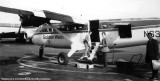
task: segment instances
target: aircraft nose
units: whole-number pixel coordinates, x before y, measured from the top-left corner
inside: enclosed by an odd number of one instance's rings
[[[39,36],[38,36],[35,34],[31,37],[32,43],[37,44],[39,44],[39,40],[40,40]]]
[[[32,36],[30,41],[31,41],[33,44],[35,39],[34,36],[36,35],[34,35]]]
[[[33,38],[34,35],[33,35],[30,40],[31,43],[33,43],[33,40],[32,42]]]
[[[35,35],[37,35],[37,33],[34,33],[31,38],[30,41],[35,44],[34,41],[35,43]]]

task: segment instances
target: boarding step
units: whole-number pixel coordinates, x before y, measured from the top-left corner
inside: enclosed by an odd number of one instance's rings
[[[77,68],[89,69],[94,68],[94,65],[92,64],[78,63],[75,65]]]

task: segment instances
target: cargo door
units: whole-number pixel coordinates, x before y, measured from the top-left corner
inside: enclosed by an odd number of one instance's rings
[[[114,23],[115,26],[118,27],[118,31],[120,38],[132,38],[131,24],[129,23]]]

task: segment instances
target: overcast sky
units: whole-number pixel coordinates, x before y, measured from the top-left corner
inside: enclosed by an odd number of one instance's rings
[[[65,14],[69,15],[75,18],[86,19],[84,20],[101,19],[106,19],[125,18],[137,18],[156,17],[160,17],[160,0],[0,0],[0,6],[10,7],[15,8],[26,10],[48,10],[54,12]],[[21,23],[19,22],[19,18],[17,15],[0,12],[0,24],[1,22],[12,23]]]

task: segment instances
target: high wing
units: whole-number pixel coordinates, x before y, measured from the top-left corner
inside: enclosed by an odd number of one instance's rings
[[[16,9],[12,8],[9,8],[0,6],[0,11],[4,12],[17,14],[22,15],[33,15],[33,13],[29,11]]]
[[[22,26],[26,27],[24,26],[30,26],[30,25],[34,26],[38,26],[44,23],[47,23],[51,20],[56,20],[61,21],[67,23],[74,23],[74,22],[71,16],[66,15],[53,12],[47,11],[48,10],[36,11],[30,11],[17,9],[13,8],[9,8],[0,6],[0,11],[9,13],[18,14],[20,16],[21,20],[22,24],[21,22]]]
[[[74,22],[72,18],[73,17],[67,16],[69,15],[59,14],[54,12],[46,11],[48,10],[43,10],[44,14],[45,12],[46,18],[50,18],[54,20],[57,20],[65,22],[73,23]]]

